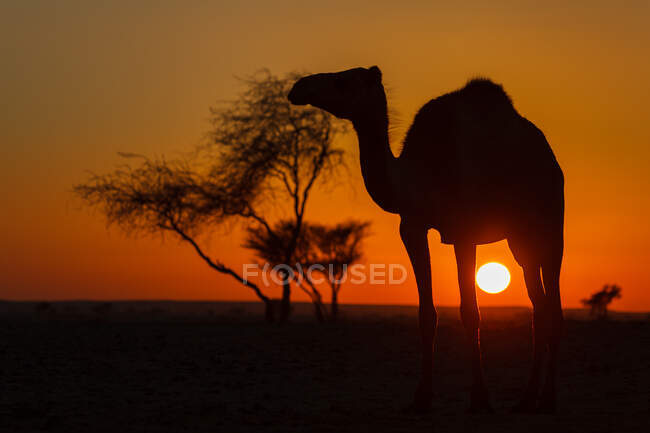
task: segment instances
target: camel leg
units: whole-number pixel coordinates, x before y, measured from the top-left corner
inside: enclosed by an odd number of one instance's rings
[[[533,362],[526,390],[522,399],[514,410],[517,412],[532,412],[536,410],[540,384],[541,371],[545,349],[548,341],[549,329],[550,322],[549,317],[549,312],[540,274],[540,266],[536,264],[524,264],[523,269],[525,282],[528,294],[533,306]]]
[[[484,378],[481,355],[480,342],[480,315],[477,303],[475,283],[476,261],[476,247],[473,243],[455,245],[455,251],[461,300],[460,312],[463,325],[471,348],[472,384],[470,411],[474,412],[482,410],[492,411]]]
[[[421,224],[411,223],[402,218],[400,226],[400,234],[406,249],[415,274],[419,297],[419,326],[421,337],[421,378],[414,397],[413,410],[424,411],[430,408],[432,397],[433,363],[433,350],[437,321],[437,315],[432,298],[431,269],[426,226]]]
[[[539,411],[544,412],[551,413],[556,411],[556,370],[559,344],[563,331],[564,322],[560,296],[559,280],[562,257],[562,242],[561,240],[555,245],[553,255],[542,264],[542,273],[547,300],[550,312],[551,321],[549,341],[549,356],[546,377],[540,400]]]

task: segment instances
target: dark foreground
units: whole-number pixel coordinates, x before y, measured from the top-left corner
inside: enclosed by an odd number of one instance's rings
[[[589,322],[581,312],[568,312],[567,333],[562,352],[559,382],[559,412],[555,415],[526,415],[509,413],[525,385],[531,352],[529,313],[526,309],[483,309],[482,334],[486,373],[496,414],[467,415],[469,378],[468,357],[456,309],[441,309],[435,361],[436,391],[433,410],[423,416],[404,412],[417,380],[418,342],[416,311],[414,307],[343,307],[344,319],[338,324],[316,325],[308,314],[308,306],[298,306],[293,322],[284,326],[263,324],[257,305],[213,303],[146,303],[56,303],[52,304],[0,303],[0,432],[47,431],[83,432],[165,431],[214,432],[263,431],[294,432],[371,432],[394,431],[459,432],[648,432],[650,392],[650,323],[647,315],[616,315],[609,322]]]

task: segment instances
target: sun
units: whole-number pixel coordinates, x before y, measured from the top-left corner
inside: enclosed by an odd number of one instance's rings
[[[490,262],[481,266],[476,274],[476,281],[479,287],[484,291],[491,294],[498,293],[506,289],[509,284],[511,277],[507,268],[503,265],[497,262]]]

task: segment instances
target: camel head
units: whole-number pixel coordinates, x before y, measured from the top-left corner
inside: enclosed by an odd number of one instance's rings
[[[302,78],[295,83],[288,96],[289,101],[295,105],[310,105],[327,111],[337,117],[352,120],[362,115],[370,108],[375,106],[379,103],[385,108],[385,95],[382,83],[380,70],[376,65],[369,68],[356,68],[334,73],[323,73],[311,75]]]

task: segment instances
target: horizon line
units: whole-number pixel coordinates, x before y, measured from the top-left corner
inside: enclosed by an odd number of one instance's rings
[[[38,303],[42,302],[57,303],[157,303],[231,303],[258,304],[262,305],[261,301],[249,300],[217,300],[167,299],[58,299],[54,300],[46,299],[0,299],[0,303]],[[345,303],[339,302],[339,306],[358,307],[418,307],[418,304],[381,303],[377,304],[369,303]],[[532,310],[532,306],[512,304],[504,304],[502,305],[492,305],[478,306],[482,309],[499,308],[525,309]],[[650,314],[650,310],[624,310],[613,309],[608,311],[614,313],[629,313]],[[453,304],[444,304],[442,305],[437,305],[436,308],[452,308],[456,309],[460,306]],[[588,307],[564,307],[565,310],[588,310]],[[310,301],[292,301],[292,304],[311,305]],[[330,305],[330,302],[324,302],[323,305]]]

